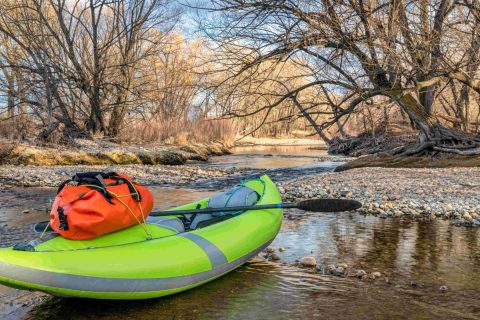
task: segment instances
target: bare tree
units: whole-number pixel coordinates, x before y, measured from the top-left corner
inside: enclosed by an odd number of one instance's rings
[[[72,137],[80,135],[117,135],[128,111],[132,106],[132,101],[140,98],[137,67],[142,59],[146,58],[161,39],[173,27],[175,12],[167,9],[167,3],[160,0],[87,0],[66,1],[62,0],[22,0],[0,3],[0,32],[4,38],[13,43],[20,56],[19,60],[6,59],[2,69],[8,73],[14,70],[20,70],[18,82],[28,91],[21,94],[18,90],[8,90],[10,94],[23,103],[34,106],[35,114],[44,125],[38,137],[46,141],[52,132],[63,126],[64,137]]]
[[[327,0],[316,1],[304,0],[264,1],[250,0],[212,0],[207,10],[215,18],[202,24],[203,32],[216,44],[219,55],[216,62],[223,65],[222,73],[228,69],[231,74],[223,84],[234,90],[248,78],[270,78],[258,72],[266,62],[279,64],[290,60],[304,70],[306,65],[311,72],[306,78],[309,83],[293,86],[282,92],[274,103],[267,103],[260,109],[269,110],[276,107],[283,101],[301,96],[306,89],[319,88],[343,96],[338,103],[330,103],[328,112],[316,109],[306,114],[324,114],[329,116],[328,120],[323,119],[317,127],[322,131],[348,117],[360,106],[374,97],[382,96],[396,103],[420,131],[418,144],[405,149],[395,150],[406,155],[423,153],[450,152],[462,154],[480,154],[480,138],[448,127],[436,115],[443,86],[450,81],[463,83],[466,87],[478,91],[480,83],[477,79],[478,44],[477,1],[431,0],[410,1],[400,0],[351,1],[347,2]]]

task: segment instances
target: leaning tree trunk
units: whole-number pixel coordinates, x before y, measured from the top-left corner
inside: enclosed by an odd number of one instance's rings
[[[308,120],[311,125],[324,142],[328,145],[332,144],[333,140],[329,138],[324,134],[322,130],[311,116],[303,107],[294,95],[291,98],[295,105],[306,119]]]
[[[464,155],[475,155],[480,154],[480,137],[448,128],[444,127],[433,114],[424,108],[415,98],[412,94],[399,92],[391,98],[396,100],[401,107],[420,130],[419,138],[416,144],[408,146],[401,150],[395,152],[404,155],[432,155],[440,152],[445,153],[450,153]]]

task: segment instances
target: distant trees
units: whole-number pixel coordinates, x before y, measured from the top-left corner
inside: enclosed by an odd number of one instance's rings
[[[266,1],[248,0],[211,0],[207,9],[214,18],[209,21],[204,18],[203,30],[217,46],[217,64],[222,65],[229,75],[219,86],[228,87],[220,93],[227,98],[239,87],[247,86],[250,92],[258,92],[256,111],[252,111],[245,102],[243,110],[235,110],[236,116],[247,116],[263,110],[266,121],[271,111],[285,101],[292,101],[305,118],[321,115],[321,119],[312,125],[328,143],[330,138],[323,134],[331,126],[343,127],[343,123],[362,106],[378,99],[396,104],[420,131],[418,144],[412,147],[395,151],[405,154],[448,152],[462,154],[480,154],[480,140],[478,136],[479,112],[478,97],[480,86],[478,78],[480,35],[479,31],[480,5],[475,0],[378,0],[364,1],[300,0]],[[271,71],[286,63],[296,66],[297,72],[289,78],[303,81],[290,81]],[[275,89],[265,92],[265,85],[271,83],[281,84],[284,89]],[[251,99],[249,93],[242,98],[238,97],[233,101]],[[317,97],[310,92],[318,92]]]
[[[145,71],[140,68],[143,61],[157,52],[163,40],[172,30],[176,13],[162,0],[132,0],[126,1],[108,0],[77,0],[73,1],[57,0],[22,0],[18,1],[2,1],[0,5],[0,38],[4,40],[0,48],[0,69],[3,73],[1,90],[7,95],[9,117],[27,112],[41,128],[38,138],[47,142],[60,126],[65,138],[80,136],[96,135],[117,136],[126,115],[143,98],[145,85]]]

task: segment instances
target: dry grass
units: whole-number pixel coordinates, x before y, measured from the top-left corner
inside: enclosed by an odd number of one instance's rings
[[[70,150],[60,150],[56,148],[44,148],[22,145],[16,145],[5,143],[0,143],[0,164],[49,166],[58,165],[99,165],[122,164],[148,164],[153,165],[157,164],[172,165],[179,165],[185,163],[189,157],[181,152],[167,151],[169,150],[147,152],[138,150],[138,152],[126,151],[120,149],[116,150],[95,152]]]
[[[232,121],[226,120],[211,120],[205,119],[195,120],[181,119],[177,121],[170,119],[165,121],[161,120],[147,122],[143,122],[128,126],[123,129],[120,135],[120,140],[126,142],[143,143],[158,142],[170,144],[186,145],[195,144],[209,144],[213,142],[221,143],[228,146],[233,144],[235,137],[235,128]]]

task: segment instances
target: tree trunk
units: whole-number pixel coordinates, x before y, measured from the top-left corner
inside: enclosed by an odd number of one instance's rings
[[[430,113],[426,111],[423,107],[410,93],[391,97],[396,100],[401,107],[420,130],[419,139],[418,143],[412,146],[407,146],[402,150],[397,150],[396,153],[402,153],[402,155],[418,155],[425,154],[429,155],[435,153],[441,152],[468,155],[480,154],[480,137],[474,136],[444,127],[440,124],[437,118]]]

